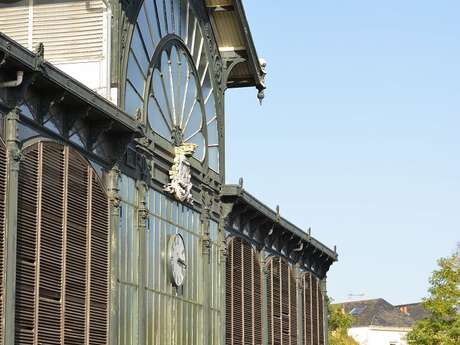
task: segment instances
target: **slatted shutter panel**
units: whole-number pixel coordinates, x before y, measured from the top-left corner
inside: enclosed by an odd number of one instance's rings
[[[262,288],[260,260],[253,249],[252,251],[253,289],[252,293],[253,297],[253,306],[252,325],[254,329],[254,345],[261,345],[262,343],[262,305]]]
[[[286,261],[278,257],[270,259],[268,266],[268,275],[267,279],[268,301],[269,337],[269,344],[276,345],[297,345],[297,316],[296,281],[293,275],[292,269]]]
[[[4,285],[3,287],[4,271],[5,266],[4,263],[5,257],[4,253],[5,249],[5,210],[6,202],[5,204],[6,192],[6,168],[7,166],[6,161],[7,159],[6,154],[6,150],[4,142],[0,138],[0,321],[3,326],[4,322]],[[3,327],[0,327],[0,345],[3,345]]]
[[[226,309],[225,311],[226,319],[225,326],[226,324],[225,337],[226,340],[225,345],[233,345],[233,308],[234,310],[233,301],[234,288],[233,273],[233,241],[228,246],[228,254],[226,262],[226,273],[225,287],[226,291],[225,300],[225,304]]]
[[[317,291],[318,293],[317,281],[315,277],[311,276],[312,290],[312,313],[313,327],[312,331],[313,337],[313,345],[318,345],[319,341],[318,322],[318,303],[317,298],[318,296]]]
[[[72,151],[69,156],[68,163],[68,181],[66,242],[67,244],[66,252],[65,291],[65,299],[64,342],[72,344],[83,344],[85,339],[85,309],[87,288],[86,269],[86,264],[88,256],[87,230],[88,212],[88,204],[87,200],[88,186],[88,167],[87,163],[83,161],[75,151]]]
[[[35,314],[35,296],[37,255],[36,251],[37,241],[38,214],[37,210],[39,202],[39,145],[34,145],[24,151],[24,157],[20,164],[18,195],[18,216],[17,239],[17,260],[16,283],[16,333],[15,340],[16,344],[25,345],[34,344]]]
[[[93,169],[77,152],[54,143],[45,142],[36,144],[26,149],[19,173],[18,242],[18,260],[16,298],[16,344],[30,345],[65,344],[73,345],[82,344],[107,344],[108,254],[108,201]]]
[[[28,33],[29,11],[28,0],[19,0],[21,1],[0,2],[0,32],[4,33],[22,45],[28,48]]]
[[[103,58],[103,14],[104,6],[102,0],[34,0],[33,15],[33,46],[36,47],[39,42],[43,42],[45,46],[45,50],[46,58],[54,63],[64,61],[97,60]]]
[[[302,278],[303,286],[302,301],[303,299],[303,345],[312,345],[312,315],[311,292],[312,294],[311,287],[311,277],[310,273],[305,273]]]
[[[64,156],[62,146],[50,142],[46,146],[40,145],[39,150],[41,165],[39,169],[39,174],[41,197],[39,207],[39,228],[37,232],[37,263],[36,272],[37,278],[35,288],[39,295],[39,299],[35,301],[38,312],[38,344],[60,344],[60,330],[61,298],[62,282],[61,278],[62,264],[62,244],[63,226],[62,222],[63,212],[63,198]]]
[[[319,325],[319,343],[320,345],[324,345],[324,316],[323,299],[323,295],[321,291],[321,287],[318,279],[318,305],[319,315],[318,319]]]
[[[261,287],[260,264],[255,251],[248,243],[239,238],[234,238],[229,245],[229,255],[227,259],[226,274],[226,298],[227,308],[226,313],[227,317],[226,322],[226,345],[260,345],[262,342],[262,336],[261,293]]]

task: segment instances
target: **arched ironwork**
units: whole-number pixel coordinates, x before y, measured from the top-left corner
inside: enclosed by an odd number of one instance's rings
[[[179,1],[145,0],[140,6],[133,27],[126,62],[126,77],[121,105],[129,113],[134,116],[139,116],[141,121],[148,129],[162,136],[176,146],[186,142],[191,142],[199,145],[193,157],[219,173],[219,119],[216,98],[219,97],[213,76],[213,61],[209,56],[208,39],[203,33],[202,23],[196,14],[190,0]]]

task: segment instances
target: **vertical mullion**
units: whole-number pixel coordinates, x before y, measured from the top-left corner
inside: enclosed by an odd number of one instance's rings
[[[35,251],[36,259],[35,275],[34,302],[34,306],[33,343],[34,345],[38,345],[38,327],[39,311],[40,281],[40,257],[41,235],[41,220],[42,216],[41,212],[42,196],[43,170],[43,143],[40,142],[38,145],[38,188],[37,213],[36,236],[36,253]]]
[[[90,312],[91,280],[91,233],[92,221],[91,217],[92,213],[92,170],[88,165],[87,172],[87,199],[87,214],[86,227],[87,225],[86,234],[86,255],[87,259],[86,264],[86,285],[85,308],[85,344],[90,345]]]
[[[271,312],[271,340],[272,338],[271,344],[273,345],[274,343],[274,297],[273,298],[274,290],[274,284],[273,259],[271,259],[270,262],[270,277],[271,283],[270,281],[271,297],[271,302],[270,300],[271,306],[270,310]]]
[[[306,315],[305,296],[305,276],[303,275],[301,279],[302,283],[302,300],[301,298],[302,304],[302,322],[303,326],[302,339],[302,345],[305,345],[306,333]]]
[[[234,252],[233,247],[234,249],[234,243],[232,242],[230,243],[231,247],[231,261],[230,259],[231,265],[231,285],[230,283],[231,289],[231,339],[231,345],[234,345]]]
[[[120,222],[120,206],[118,183],[119,185],[119,170],[115,167],[109,173],[108,178],[110,206],[109,218],[110,216],[109,226],[110,260],[109,264],[110,270],[110,285],[109,303],[110,307],[109,330],[109,344],[114,345],[118,344],[118,328],[120,327],[119,312],[119,307],[120,303],[119,292],[120,290],[118,282],[119,257],[117,252],[118,248],[118,234]]]
[[[2,301],[3,321],[0,326],[2,329],[0,343],[5,344],[15,343],[16,328],[20,328],[16,325],[16,314],[17,296],[16,285],[18,245],[17,241],[19,226],[18,222],[19,218],[19,191],[20,167],[19,156],[14,157],[14,153],[19,152],[19,142],[17,136],[17,126],[19,118],[19,114],[17,110],[12,110],[6,115],[4,133],[6,138],[4,158],[6,159],[4,170],[5,196],[4,194],[3,199],[5,210],[4,217],[3,268],[2,285],[3,289],[2,294]]]
[[[255,305],[254,300],[255,295],[254,278],[254,268],[255,270],[254,263],[255,258],[254,251],[251,247],[251,285],[252,283],[251,290],[251,303],[252,301],[251,309],[252,307],[251,319],[253,320],[252,325],[252,345],[256,345],[255,340],[255,322],[256,318],[255,311]]]
[[[63,233],[62,246],[62,257],[61,266],[62,264],[61,279],[62,283],[61,288],[61,331],[61,340],[64,344],[65,332],[65,316],[66,294],[66,274],[67,244],[67,220],[68,212],[67,214],[68,200],[68,182],[69,150],[68,146],[65,146],[63,152],[64,157],[63,178],[64,178],[63,185],[63,214],[62,229]]]
[[[292,337],[291,330],[292,332],[291,325],[292,309],[291,306],[292,306],[291,299],[291,276],[292,272],[290,268],[288,266],[288,327],[289,341],[289,345],[293,345],[291,343],[291,335]]]
[[[320,323],[319,304],[319,288],[318,279],[316,278],[315,277],[316,295],[316,300],[317,318],[317,328],[318,340],[318,344],[320,344]]]
[[[283,293],[283,289],[282,282],[283,278],[282,269],[282,262],[281,258],[278,259],[279,267],[279,299],[280,307],[279,305],[280,313],[280,334],[281,332],[280,339],[280,344],[283,345],[283,298],[282,300]]]
[[[313,338],[314,333],[313,328],[313,308],[312,287],[312,275],[310,271],[309,276],[309,282],[310,300],[310,321],[311,339],[311,345],[314,345]]]
[[[146,339],[145,322],[144,322],[146,315],[146,308],[145,289],[147,285],[146,280],[146,262],[148,262],[146,247],[146,229],[147,221],[144,217],[147,211],[146,202],[147,186],[142,183],[137,183],[137,201],[136,226],[138,233],[138,306],[138,340],[139,344],[146,344]]]
[[[240,261],[241,259],[241,286],[240,284],[241,292],[241,300],[242,318],[241,323],[242,321],[242,341],[244,345],[245,343],[245,318],[246,312],[244,306],[245,306],[244,285],[244,270],[245,272],[244,265],[244,250],[242,241],[239,241],[240,250],[241,256]]]

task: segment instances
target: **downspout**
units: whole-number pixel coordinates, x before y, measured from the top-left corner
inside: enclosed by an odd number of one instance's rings
[[[15,80],[0,82],[0,87],[9,88],[16,87],[21,85],[23,81],[24,72],[22,71],[17,71],[16,74],[16,78]]]

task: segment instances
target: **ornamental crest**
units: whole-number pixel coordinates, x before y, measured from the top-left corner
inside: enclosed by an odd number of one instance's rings
[[[175,154],[174,163],[169,173],[170,179],[170,183],[164,186],[165,191],[175,196],[175,198],[183,202],[193,204],[193,200],[191,192],[192,187],[190,162],[188,161],[188,157],[192,156],[197,146],[196,144],[188,143],[182,143],[181,145],[175,147]]]

